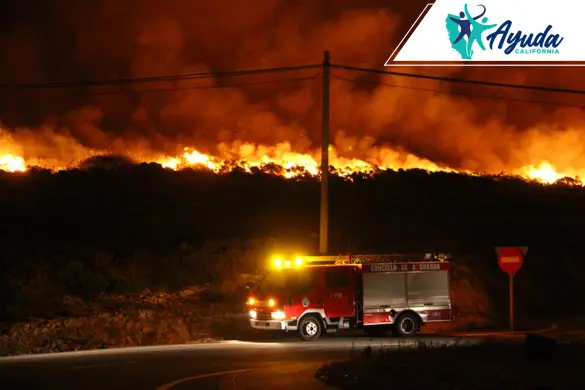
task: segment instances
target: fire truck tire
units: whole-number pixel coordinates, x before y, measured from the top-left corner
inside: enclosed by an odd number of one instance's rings
[[[316,316],[312,315],[307,315],[301,319],[299,326],[299,333],[301,338],[305,341],[312,341],[316,340],[320,337],[322,332],[323,326],[321,319]]]
[[[395,324],[395,331],[398,336],[403,337],[410,337],[414,336],[418,332],[419,326],[419,318],[415,315],[411,313],[407,313],[400,315]]]

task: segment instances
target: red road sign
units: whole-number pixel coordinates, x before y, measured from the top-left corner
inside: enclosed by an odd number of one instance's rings
[[[520,248],[512,247],[504,247],[499,249],[498,254],[498,264],[503,271],[509,274],[514,274],[519,271],[523,263],[523,252]]]

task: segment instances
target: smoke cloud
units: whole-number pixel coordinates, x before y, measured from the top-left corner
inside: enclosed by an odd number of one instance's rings
[[[259,0],[252,3],[242,0],[195,1],[111,0],[59,0],[38,2],[8,0],[0,13],[1,83],[30,83],[51,80],[106,79],[124,77],[147,77],[192,72],[223,71],[321,63],[323,51],[330,49],[333,63],[380,68],[426,2],[410,0],[407,5],[388,5],[388,1],[309,1]],[[236,155],[250,154],[250,144],[275,145],[287,142],[293,152],[312,152],[320,146],[320,80],[294,80],[229,88],[200,88],[216,82],[208,79],[155,84],[63,90],[0,91],[0,118],[3,130],[0,152],[17,154],[49,164],[75,164],[95,151],[128,152],[135,155],[159,153],[177,154],[190,145],[206,153]],[[389,160],[400,161],[410,167],[428,159],[440,166],[496,173],[548,161],[560,171],[576,175],[585,174],[585,135],[581,130],[585,117],[582,109],[513,101],[517,99],[545,100],[575,105],[585,104],[582,97],[460,85],[334,70],[332,81],[332,136],[338,155],[383,164]],[[576,88],[585,88],[585,82],[576,69],[483,68],[404,69],[404,71],[504,82]],[[318,69],[287,74],[234,77],[218,81],[232,84],[315,76]],[[136,93],[138,89],[160,89],[164,91]],[[428,92],[420,89],[448,91],[456,94]],[[339,79],[360,79],[358,85]],[[486,96],[471,98],[464,94]],[[484,98],[492,96],[511,100]]]

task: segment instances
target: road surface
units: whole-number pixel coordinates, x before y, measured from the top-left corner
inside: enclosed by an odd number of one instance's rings
[[[338,337],[325,338],[315,342],[302,342],[295,339],[266,342],[243,342],[233,341],[205,344],[192,344],[176,346],[132,348],[16,357],[0,358],[0,389],[51,388],[62,390],[75,389],[93,390],[116,389],[176,390],[197,389],[203,390],[244,389],[330,389],[314,378],[316,370],[324,364],[335,361],[347,359],[360,353],[368,346],[374,348],[398,348],[412,346],[421,341],[431,341],[435,344],[449,344],[454,342],[454,337],[425,337],[409,339],[386,338],[382,339],[371,339],[364,337]],[[469,343],[477,343],[481,339],[464,339]]]

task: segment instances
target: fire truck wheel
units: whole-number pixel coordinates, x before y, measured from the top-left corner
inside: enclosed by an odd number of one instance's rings
[[[299,328],[299,333],[301,337],[304,341],[311,341],[315,340],[319,338],[322,332],[322,328],[323,326],[321,320],[315,316],[311,315],[308,315],[301,320]]]
[[[417,333],[419,325],[419,320],[414,314],[406,313],[399,317],[395,324],[395,329],[398,335],[402,337],[409,337],[413,336]]]

